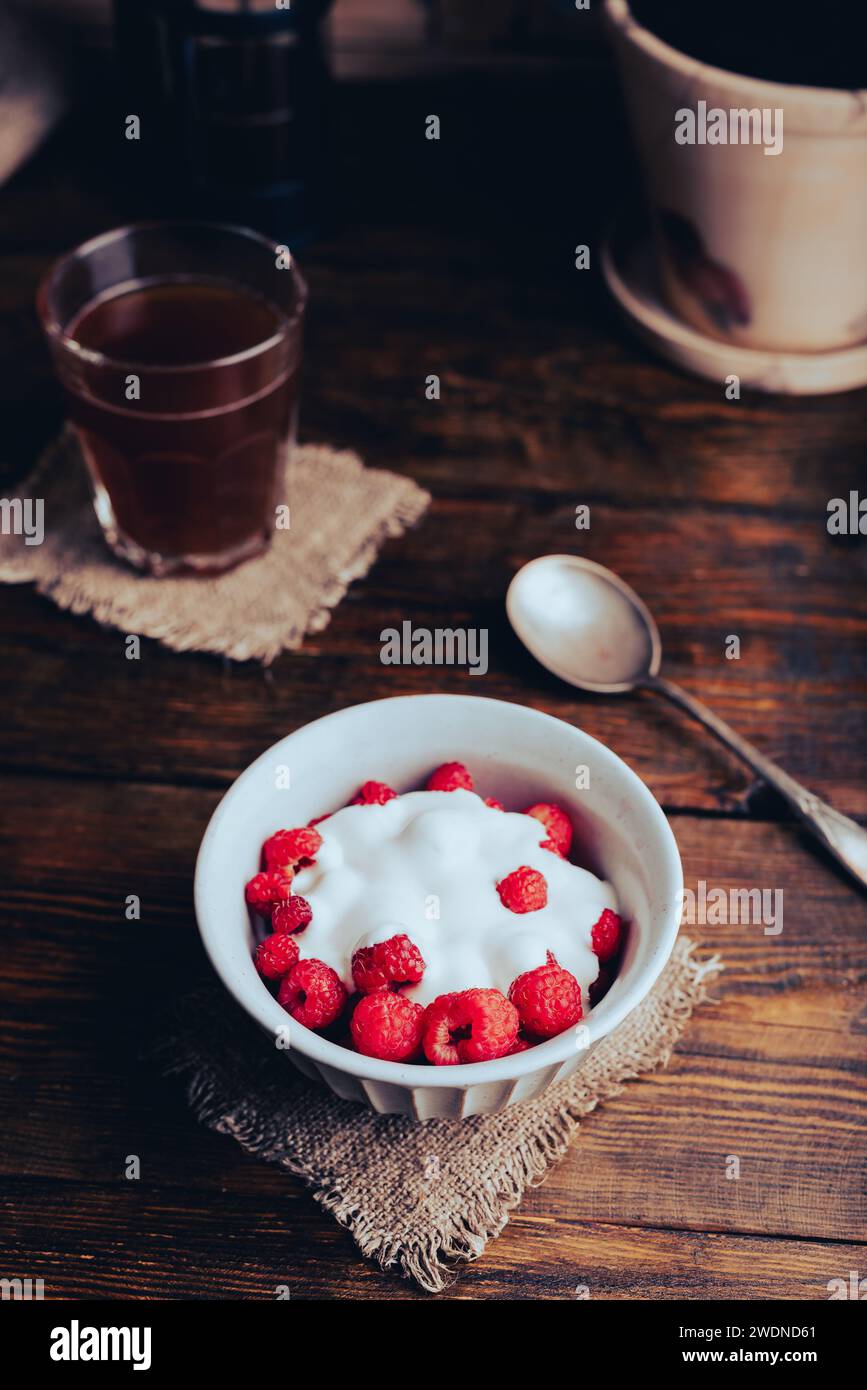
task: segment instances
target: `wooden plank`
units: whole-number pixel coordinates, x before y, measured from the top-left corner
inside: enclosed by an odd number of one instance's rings
[[[674,820],[689,886],[701,878],[720,888],[762,886],[784,888],[783,932],[771,938],[756,926],[695,926],[689,929],[705,952],[721,952],[727,966],[711,991],[719,1001],[696,1014],[668,1070],[628,1086],[623,1096],[585,1121],[579,1143],[527,1209],[573,1220],[846,1241],[863,1231],[862,1171],[865,1150],[867,989],[867,905],[836,872],[798,846],[788,827],[721,823],[681,815]],[[14,1119],[2,1141],[2,1172],[98,1185],[114,1182],[128,1152],[145,1154],[149,1183],[163,1190],[190,1182],[210,1192],[248,1182],[249,1159],[193,1126],[176,1086],[138,1064],[138,1055],[158,1002],[201,973],[201,951],[191,927],[190,876],[197,840],[216,797],[211,791],[8,779],[0,795],[0,854],[12,870],[5,896],[4,975],[0,988],[4,1028],[0,1104]],[[287,1180],[255,1164],[258,1182],[277,1200]],[[141,923],[123,921],[123,900],[130,891],[142,897]],[[741,1178],[726,1179],[726,1161],[740,1159]]]
[[[278,661],[266,677],[256,666],[225,668],[212,657],[172,654],[148,642],[138,663],[126,660],[123,635],[54,613],[34,596],[18,592],[1,617],[8,717],[0,731],[0,763],[11,768],[225,784],[263,748],[308,719],[366,696],[443,690],[519,699],[575,722],[622,751],[668,807],[742,812],[755,782],[748,770],[682,716],[651,697],[600,700],[580,694],[549,676],[527,656],[509,629],[501,602],[510,577],[523,561],[548,549],[576,549],[612,565],[643,594],[658,615],[666,650],[666,668],[793,774],[848,813],[867,815],[867,787],[852,752],[867,735],[867,614],[858,594],[867,555],[830,544],[820,523],[692,510],[661,522],[655,511],[594,505],[590,533],[574,532],[572,501],[553,508],[480,500],[438,504],[417,533],[387,545],[375,570],[337,610],[329,630]],[[489,631],[489,672],[477,678],[458,668],[383,667],[379,659],[381,630],[408,620],[416,626],[483,626]],[[726,660],[726,639],[732,633],[741,639],[741,659]]]
[[[43,1277],[46,1298],[271,1299],[282,1285],[293,1299],[422,1299],[430,1296],[359,1258],[349,1236],[290,1183],[284,1183],[278,1201],[257,1193],[256,1184],[218,1195],[188,1188],[170,1196],[153,1192],[145,1182],[118,1181],[112,1188],[98,1191],[75,1185],[20,1184],[0,1198],[0,1222],[11,1218],[15,1235],[4,1243],[6,1277]],[[863,1266],[865,1246],[851,1243],[837,1245],[614,1226],[518,1214],[479,1262],[462,1268],[445,1298],[573,1299],[828,1299],[828,1282]]]

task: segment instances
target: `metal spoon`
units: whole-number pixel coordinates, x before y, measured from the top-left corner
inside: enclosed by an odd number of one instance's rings
[[[543,666],[570,684],[592,692],[620,694],[643,686],[665,695],[713,733],[784,797],[808,828],[863,886],[867,886],[867,831],[811,793],[689,693],[658,674],[663,653],[654,618],[637,594],[612,571],[587,559],[570,555],[549,555],[529,562],[516,573],[507,592],[506,609],[511,625],[521,641]]]

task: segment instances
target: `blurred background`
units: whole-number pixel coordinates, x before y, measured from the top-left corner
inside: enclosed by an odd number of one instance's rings
[[[591,8],[582,16],[580,29],[574,24],[574,0],[409,0],[335,0],[329,26],[339,75],[364,74],[430,66],[434,62],[459,62],[487,48],[492,61],[520,60],[526,62],[552,52],[565,59],[564,45],[578,48],[597,34],[597,19]],[[48,32],[67,35],[84,44],[98,46],[110,42],[113,0],[7,0],[7,7],[20,10]],[[232,0],[211,0],[213,14],[230,10]]]
[[[309,270],[363,225],[371,243],[364,274],[401,242],[402,228],[423,227],[432,248],[447,229],[472,243],[472,260],[507,278],[512,311],[533,302],[555,262],[571,266],[575,242],[593,242],[632,163],[612,62],[595,11],[578,11],[564,0],[488,0],[471,6],[446,0],[296,0],[286,13],[267,0],[0,0],[0,182],[0,251],[17,256],[17,287],[4,306],[7,339],[27,345],[22,365],[13,365],[4,407],[8,436],[0,476],[21,473],[61,422],[60,402],[30,306],[46,256],[123,222],[188,214],[246,223],[289,243]],[[602,292],[596,276],[573,275],[558,292],[562,311],[578,320]],[[354,410],[347,436],[359,449],[382,436],[382,421],[360,420]],[[334,438],[334,400],[325,421],[316,422],[315,405],[302,411],[302,423]],[[329,307],[320,300],[309,323],[312,349]],[[433,113],[441,120],[442,139],[425,140],[425,121]],[[128,139],[130,114],[141,118],[139,138]],[[354,267],[340,250],[350,296]],[[469,263],[452,266],[458,281],[471,272]],[[434,253],[419,247],[415,266]],[[33,258],[30,284],[20,279]]]
[[[470,7],[457,0],[294,0],[285,11],[274,0],[34,0],[0,0],[3,51],[7,151],[1,172],[6,176],[14,166],[16,141],[22,158],[59,113],[61,90],[65,101],[98,114],[134,112],[147,121],[139,145],[155,156],[154,117],[162,122],[162,155],[189,159],[199,186],[265,187],[270,179],[302,172],[307,180],[315,162],[321,193],[336,191],[320,165],[336,111],[328,99],[328,72],[340,83],[374,80],[402,82],[423,78],[545,76],[603,62],[598,12],[577,11],[571,0],[479,0]],[[31,130],[11,103],[26,87],[31,96]]]

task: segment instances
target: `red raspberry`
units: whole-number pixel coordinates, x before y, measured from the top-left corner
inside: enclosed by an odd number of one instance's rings
[[[449,792],[461,789],[472,791],[474,786],[472,776],[463,764],[456,761],[439,766],[429,777],[426,786],[427,790]]]
[[[529,1049],[533,1045],[528,1039],[524,1038],[519,1035],[514,1045],[507,1056],[515,1055]]]
[[[560,966],[549,951],[547,964],[519,975],[510,987],[509,998],[517,1009],[523,1030],[535,1037],[550,1038],[578,1023],[583,1015],[580,986],[575,976]]]
[[[330,818],[331,813],[325,813],[321,815],[313,818],[307,823],[307,828],[312,828],[324,821]]]
[[[425,1012],[422,1006],[397,993],[380,991],[362,998],[354,1008],[350,1026],[351,1036],[357,1052],[367,1056],[398,1062],[411,1060],[420,1053],[423,1021]]]
[[[279,830],[266,841],[263,847],[266,865],[269,870],[285,870],[285,868],[314,862],[314,857],[322,844],[322,838],[318,831],[309,826],[287,830]]]
[[[277,903],[288,899],[292,893],[291,884],[292,873],[265,872],[255,875],[245,886],[245,900],[255,911],[264,916],[270,916],[273,906]]]
[[[547,884],[543,874],[527,866],[521,866],[503,879],[497,886],[497,891],[504,906],[514,912],[520,914],[536,911],[547,906]]]
[[[285,901],[278,903],[274,908],[271,921],[273,932],[293,933],[301,930],[309,924],[312,919],[312,909],[307,899],[300,895],[293,895]]]
[[[538,820],[548,832],[548,838],[564,858],[568,853],[572,842],[573,830],[570,818],[560,807],[552,803],[537,803],[525,809],[524,814],[531,816]],[[548,840],[543,845],[548,848]]]
[[[605,909],[592,929],[592,948],[601,963],[608,961],[616,954],[620,946],[622,931],[622,920],[620,916],[610,909]]]
[[[398,934],[384,942],[358,949],[352,956],[352,973],[356,989],[365,994],[380,990],[395,988],[399,985],[419,983],[425,968],[425,962],[418,948],[406,934]]]
[[[280,931],[265,938],[256,949],[255,965],[260,974],[267,979],[278,979],[287,974],[298,961],[300,953],[298,944],[293,937]]]
[[[397,797],[398,793],[386,784],[375,781],[367,781],[360,788],[350,803],[354,805],[381,805]]]
[[[336,972],[319,959],[305,959],[297,962],[281,982],[277,1000],[297,1022],[311,1029],[322,1029],[327,1027],[339,1017],[347,1002],[347,992]]]
[[[518,1034],[519,1020],[517,1011],[499,990],[487,988],[478,988],[439,996],[425,1010],[422,1041],[425,1057],[436,1066],[490,1060],[506,1055],[513,1049]]]
[[[565,858],[565,856],[552,839],[548,838],[540,842],[540,848],[543,848],[553,853],[559,857]]]
[[[505,807],[500,801],[495,798],[490,797],[484,799],[484,803],[487,807],[501,811],[505,811]]]

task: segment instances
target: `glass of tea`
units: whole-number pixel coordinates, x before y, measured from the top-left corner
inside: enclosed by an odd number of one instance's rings
[[[287,249],[248,229],[205,223],[145,223],[110,231],[78,247],[55,264],[38,290],[37,305],[91,481],[96,515],[111,548],[125,560],[155,575],[220,572],[264,550],[273,536],[289,452],[294,445],[306,286]]]

